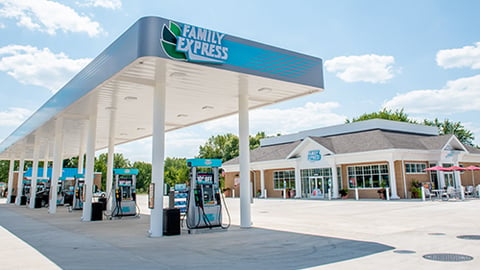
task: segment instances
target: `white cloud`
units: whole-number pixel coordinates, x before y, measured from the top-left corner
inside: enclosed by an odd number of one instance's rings
[[[78,5],[82,6],[95,7],[99,7],[111,9],[118,9],[122,7],[122,1],[120,0],[88,0],[81,2],[77,2]]]
[[[32,46],[10,45],[0,48],[0,70],[5,72],[23,84],[41,86],[55,92],[62,86],[75,74],[92,60],[90,59],[71,59],[63,53],[55,54],[47,48],[41,49]]]
[[[446,86],[441,89],[423,90],[416,90],[403,94],[399,94],[389,101],[385,102],[384,107],[395,109],[404,108],[406,113],[438,113],[449,114],[458,112],[475,111],[480,111],[480,75],[475,75],[477,76],[462,78],[447,82]]]
[[[0,17],[9,18],[17,20],[17,25],[33,30],[44,32],[54,36],[58,31],[69,32],[84,32],[91,36],[96,36],[100,34],[102,30],[98,22],[92,21],[89,17],[80,15],[76,11],[69,7],[53,1],[45,0],[0,0],[1,9],[0,10]]]
[[[32,114],[30,110],[23,108],[12,107],[5,111],[0,111],[0,126],[3,127],[16,127],[20,125],[24,120]]]
[[[307,129],[315,128],[343,123],[347,117],[342,115],[336,114],[331,110],[338,108],[339,104],[335,102],[319,103],[308,102],[304,106],[285,109],[269,109],[267,108],[254,110],[250,112],[250,133],[254,134],[263,130],[268,135],[274,135],[278,133],[285,134],[296,132]],[[228,117],[216,120],[203,124],[204,128],[209,131],[213,131],[217,133],[238,133],[238,116],[230,116]]]
[[[328,72],[336,72],[337,77],[347,82],[361,82],[359,81],[374,83],[383,83],[394,77],[392,66],[395,60],[393,56],[383,56],[372,54],[368,55],[354,56],[342,56],[334,58],[325,62],[325,67]]]
[[[468,67],[474,69],[480,69],[480,42],[476,42],[474,46],[466,46],[462,48],[442,50],[438,51],[436,57],[436,61],[438,65],[444,68],[451,68]]]
[[[6,28],[5,24],[1,23],[0,24],[0,29],[2,29]]]

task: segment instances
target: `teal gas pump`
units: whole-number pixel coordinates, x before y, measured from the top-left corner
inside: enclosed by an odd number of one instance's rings
[[[222,207],[219,180],[219,167],[221,167],[222,163],[220,159],[188,159],[187,164],[190,169],[190,188],[187,203],[186,224],[189,230],[190,229],[222,227]]]
[[[136,193],[136,177],[138,174],[138,169],[113,169],[114,180],[113,187],[114,193],[111,214],[112,217],[133,216],[137,216]]]
[[[84,185],[85,187],[85,179],[83,174],[76,174],[75,177],[75,182],[73,198],[73,205],[72,209],[76,210],[80,210],[83,209],[83,204],[85,200],[84,198],[85,194]]]

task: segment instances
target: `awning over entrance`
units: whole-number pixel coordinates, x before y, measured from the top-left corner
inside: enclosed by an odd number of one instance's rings
[[[164,70],[167,87],[166,121],[165,132],[178,129],[236,113],[238,112],[238,86],[240,77],[244,76],[248,85],[248,108],[252,109],[320,91],[323,89],[322,59],[320,59],[284,50],[188,25],[190,32],[185,33],[184,43],[192,42],[192,52],[199,46],[197,52],[202,53],[202,46],[212,45],[212,41],[219,43],[217,38],[213,40],[213,36],[223,35],[220,45],[215,45],[214,50],[227,48],[226,52],[228,57],[223,63],[209,63],[207,59],[189,61],[187,53],[173,55],[176,59],[166,53],[171,47],[164,46],[173,44],[170,35],[175,24],[181,32],[184,24],[156,17],[146,17],[138,21],[60,90],[6,139],[0,145],[0,159],[19,158],[22,154],[25,159],[33,159],[34,135],[41,144],[39,157],[53,159],[54,118],[62,117],[64,122],[63,134],[66,140],[63,150],[63,158],[77,156],[85,141],[87,121],[93,111],[97,110],[97,133],[95,146],[96,150],[106,148],[108,144],[108,132],[111,122],[115,122],[115,144],[120,144],[147,137],[152,135],[152,99],[156,67],[160,64]],[[198,33],[191,33],[194,28]],[[207,35],[212,36],[208,41]]]

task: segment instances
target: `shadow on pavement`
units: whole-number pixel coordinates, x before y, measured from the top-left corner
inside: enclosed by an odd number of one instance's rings
[[[233,226],[228,230],[205,230],[201,233],[155,238],[150,238],[146,235],[149,228],[149,216],[89,222],[80,222],[81,211],[70,213],[60,207],[56,215],[49,215],[46,209],[28,209],[11,205],[0,205],[0,225],[26,242],[63,269],[232,269],[295,269],[306,268],[353,259],[394,249],[393,247],[377,243],[309,235],[256,228],[242,229]]]

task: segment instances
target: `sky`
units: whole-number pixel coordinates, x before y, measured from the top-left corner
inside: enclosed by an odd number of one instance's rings
[[[24,121],[47,101],[58,90],[138,19],[145,16],[158,16],[321,58],[324,62],[325,91],[304,97],[250,111],[250,134],[263,131],[268,135],[295,133],[304,130],[342,124],[348,119],[383,109],[402,109],[413,119],[447,119],[460,122],[475,135],[475,144],[480,145],[480,23],[478,16],[480,1],[418,0],[385,1],[381,0],[309,0],[286,1],[282,0],[205,0],[201,1],[123,0],[68,0],[64,1],[42,0],[0,0],[0,141],[4,140]],[[238,120],[233,116],[167,133],[166,138],[166,156],[191,158],[198,154],[199,148],[212,136],[228,133],[238,134]],[[151,161],[151,139],[147,138],[136,142],[117,146],[115,151],[121,153],[131,161]]]

